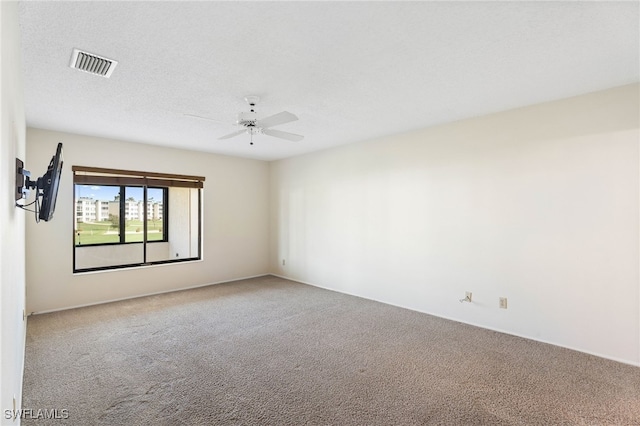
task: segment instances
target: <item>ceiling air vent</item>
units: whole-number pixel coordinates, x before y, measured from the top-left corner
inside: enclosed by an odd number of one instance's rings
[[[71,60],[70,67],[86,72],[108,78],[110,77],[118,62],[114,60],[108,59],[97,55],[82,51],[74,48]]]

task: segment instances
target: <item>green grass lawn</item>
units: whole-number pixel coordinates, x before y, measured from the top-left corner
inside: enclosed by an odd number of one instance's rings
[[[75,245],[81,245],[101,244],[110,243],[118,243],[120,239],[118,227],[107,221],[102,222],[88,223],[78,223],[75,238]],[[125,232],[125,242],[143,242],[143,221],[127,221]],[[147,241],[161,241],[163,238],[161,221],[148,221],[147,226],[148,230]]]

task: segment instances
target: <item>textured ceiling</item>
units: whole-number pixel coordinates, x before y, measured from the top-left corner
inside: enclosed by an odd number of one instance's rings
[[[139,2],[21,2],[20,10],[23,51],[26,119],[28,126],[266,160],[284,158],[330,147],[640,81],[640,2]],[[222,141],[216,138],[233,131],[236,112],[246,111],[245,95],[261,96],[257,111],[260,118],[285,110],[296,114],[300,120],[276,128],[306,136],[302,142],[293,142],[257,135],[251,147],[248,134]],[[68,67],[74,47],[120,62],[109,80]],[[213,122],[184,115],[193,114],[220,120]]]

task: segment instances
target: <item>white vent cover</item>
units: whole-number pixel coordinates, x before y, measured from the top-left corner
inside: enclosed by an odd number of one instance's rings
[[[94,54],[82,51],[74,48],[71,60],[70,67],[76,69],[96,75],[102,76],[108,79],[111,75],[118,62],[114,60],[105,58]]]

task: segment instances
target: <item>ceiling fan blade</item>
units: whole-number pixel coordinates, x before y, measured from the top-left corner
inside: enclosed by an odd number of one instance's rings
[[[291,113],[286,111],[284,111],[279,113],[265,118],[257,121],[256,125],[264,129],[283,124],[298,120],[298,117]]]
[[[292,141],[301,141],[304,137],[304,136],[287,132],[282,131],[273,129],[263,129],[262,132],[267,135],[280,138],[285,139]]]
[[[244,129],[239,130],[229,134],[219,137],[218,140],[226,139],[231,138],[237,136],[246,132],[247,130],[243,128]]]
[[[183,113],[183,115],[189,117],[202,119],[216,122],[220,123],[224,123],[227,124],[227,122],[220,120],[219,120],[212,118],[201,116],[193,114]]]

